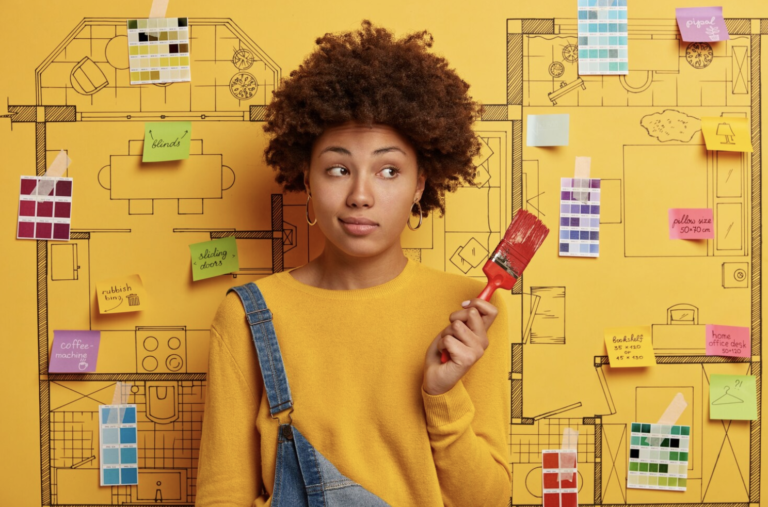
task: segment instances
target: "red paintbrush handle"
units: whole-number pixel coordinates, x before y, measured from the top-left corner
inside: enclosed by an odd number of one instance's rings
[[[492,281],[491,279],[478,297],[486,301],[490,301],[492,296],[495,291],[499,286],[499,285],[493,282],[497,280],[495,277]],[[443,348],[441,355],[441,363],[445,363],[451,358],[447,350]]]

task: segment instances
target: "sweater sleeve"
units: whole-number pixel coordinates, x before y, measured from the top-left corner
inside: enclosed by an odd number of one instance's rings
[[[206,399],[198,468],[196,507],[225,507],[263,505],[267,498],[262,497],[262,475],[260,451],[260,436],[255,425],[262,390],[261,375],[254,353],[249,354],[247,348],[250,343],[250,331],[245,323],[244,311],[240,305],[239,316],[237,307],[240,303],[235,294],[230,294],[221,305],[211,329]]]
[[[482,357],[452,389],[442,395],[432,396],[422,390],[429,437],[445,507],[477,505],[507,506],[511,495],[511,470],[508,460],[508,432],[511,397],[509,375],[511,368],[511,358],[507,310],[504,300],[496,294],[492,302],[500,311],[488,332],[489,346]]]

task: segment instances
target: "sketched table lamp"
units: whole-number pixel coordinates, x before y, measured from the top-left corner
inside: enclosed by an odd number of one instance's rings
[[[735,135],[729,123],[719,123],[717,129],[716,136],[726,136],[726,141],[720,144],[735,144],[733,141],[733,136]]]

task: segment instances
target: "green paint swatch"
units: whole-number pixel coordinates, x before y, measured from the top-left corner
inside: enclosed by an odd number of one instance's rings
[[[166,161],[181,160],[189,158],[191,131],[191,122],[162,122],[160,123],[145,123],[145,136],[143,156],[142,162],[159,162]]]
[[[725,375],[711,374],[710,379],[710,419],[727,420],[757,420],[756,377],[749,375]]]
[[[239,262],[237,254],[237,246],[235,236],[230,236],[225,238],[189,245],[191,254],[193,281],[196,281],[234,272],[239,270]]]

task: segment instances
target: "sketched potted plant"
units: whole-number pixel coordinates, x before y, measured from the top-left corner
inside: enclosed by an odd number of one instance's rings
[[[705,30],[705,32],[709,37],[711,41],[719,41],[720,39],[719,34],[719,30],[716,26],[710,25]]]

